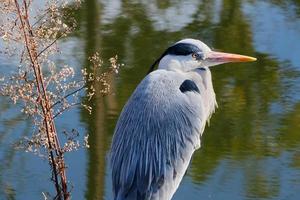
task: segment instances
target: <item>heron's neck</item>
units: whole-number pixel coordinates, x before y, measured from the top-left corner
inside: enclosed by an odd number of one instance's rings
[[[215,94],[213,86],[211,73],[208,67],[204,69],[197,69],[190,72],[188,72],[188,73],[192,80],[194,80],[199,88],[202,92],[200,91],[201,96],[202,94],[204,106],[208,109],[206,109],[207,113],[206,114],[209,120],[210,117],[214,112],[217,107],[216,95]]]

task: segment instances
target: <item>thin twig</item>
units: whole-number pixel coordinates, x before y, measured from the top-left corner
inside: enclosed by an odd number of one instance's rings
[[[38,53],[35,59],[36,59],[42,54],[49,48],[56,43],[59,39],[63,37],[63,35],[68,31],[64,31],[63,34],[62,34],[59,36],[53,41],[48,45],[40,52]]]
[[[86,83],[84,86],[83,84],[83,86],[68,94],[61,98],[62,99],[58,101],[53,104],[50,108],[52,108],[58,104],[62,102],[62,100],[63,100],[76,93],[87,87]]]
[[[33,27],[37,24],[45,17],[46,17],[50,10],[48,7],[44,12],[44,13],[36,22],[32,24],[32,28]]]
[[[52,119],[54,120],[54,119],[65,111],[71,108],[72,107],[77,106],[82,104],[80,103],[74,103],[72,104],[71,104],[66,107],[65,107],[57,112],[53,117]]]

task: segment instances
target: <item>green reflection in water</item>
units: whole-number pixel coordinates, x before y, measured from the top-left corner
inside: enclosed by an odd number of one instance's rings
[[[248,64],[229,64],[212,68],[214,86],[219,104],[219,108],[211,120],[211,125],[206,128],[202,143],[202,149],[195,153],[188,175],[192,177],[195,184],[202,184],[209,180],[222,160],[230,160],[227,171],[231,175],[237,169],[241,170],[244,178],[242,183],[234,183],[238,186],[241,184],[245,186],[242,196],[252,198],[271,198],[280,195],[281,168],[269,169],[266,163],[268,158],[279,158],[283,152],[289,149],[294,152],[288,167],[300,169],[299,152],[294,150],[299,147],[299,104],[295,105],[295,108],[285,112],[291,105],[285,104],[286,92],[293,86],[284,84],[282,80],[286,78],[286,73],[280,73],[282,64],[264,54],[256,52],[253,43],[253,36],[250,21],[243,13],[242,8],[244,3],[253,3],[257,1],[226,0],[220,1],[213,1],[205,0],[197,4],[197,11],[192,15],[193,20],[178,31],[159,30],[155,26],[153,20],[149,18],[148,6],[138,1],[123,1],[119,9],[121,13],[108,23],[102,23],[101,10],[106,6],[95,1],[86,1],[83,11],[85,17],[80,18],[81,24],[85,24],[82,33],[83,37],[86,42],[85,53],[87,58],[96,48],[101,50],[103,59],[106,59],[118,52],[119,57],[126,65],[117,80],[113,80],[115,95],[104,99],[96,97],[93,102],[96,112],[90,117],[83,110],[82,117],[89,127],[91,147],[89,151],[88,182],[86,194],[87,199],[100,199],[104,197],[105,171],[105,155],[108,149],[117,116],[128,98],[136,86],[145,75],[148,68],[152,63],[168,45],[184,37],[200,38],[211,46],[230,52],[235,52],[258,57],[259,62]],[[179,2],[177,1],[157,1],[153,3],[162,11]],[[218,21],[214,20],[216,14],[212,12],[218,2],[221,6]],[[279,113],[272,113],[273,103],[283,107],[283,111]],[[289,73],[298,73],[296,69],[288,68]],[[285,1],[273,1],[274,4],[283,5]],[[293,1],[296,7],[300,6],[298,1]]]
[[[90,116],[85,110],[81,110],[81,119],[86,125],[91,148],[87,150],[88,162],[86,168],[87,183],[86,188],[76,189],[84,191],[86,199],[111,199],[111,188],[109,180],[106,158],[117,117],[132,92],[143,77],[152,63],[162,52],[167,46],[180,39],[188,37],[201,39],[210,46],[225,51],[256,56],[259,62],[247,64],[228,64],[212,68],[213,82],[219,106],[204,134],[202,140],[202,148],[195,153],[187,176],[191,177],[192,183],[191,187],[195,186],[199,195],[205,199],[210,195],[205,192],[205,188],[223,188],[218,192],[221,196],[239,189],[241,192],[234,199],[266,199],[290,196],[294,197],[300,194],[294,189],[300,186],[300,133],[300,105],[299,101],[300,91],[295,89],[295,84],[299,84],[299,66],[292,66],[288,61],[279,63],[280,59],[265,53],[257,52],[254,42],[254,34],[251,19],[246,17],[243,11],[245,5],[256,5],[257,0],[224,0],[182,1],[174,0],[145,2],[141,1],[121,1],[120,7],[113,8],[108,12],[108,4],[113,7],[110,1],[87,0],[83,3],[83,7],[74,14],[79,21],[78,32],[73,35],[80,38],[83,42],[83,67],[91,70],[87,59],[96,51],[100,51],[102,59],[106,60],[113,55],[118,54],[120,61],[126,65],[117,77],[111,77],[113,95],[103,98],[97,93],[91,104],[95,111]],[[0,190],[7,184],[7,198],[14,199],[17,192],[6,179],[1,176],[5,170],[11,168],[15,152],[12,148],[2,157],[5,162],[0,168]],[[284,10],[288,10],[292,5],[296,14],[295,18],[299,20],[300,1],[294,0],[283,1],[274,0],[268,2],[272,6],[277,6]],[[179,8],[185,4],[191,4],[187,9],[194,10],[191,15],[175,14],[169,23],[165,22],[167,10],[175,7]],[[2,125],[0,140],[1,145],[5,143],[5,139],[11,127],[15,127],[19,119],[13,119]],[[5,113],[8,106],[1,103],[0,114]],[[183,17],[186,21],[184,25],[179,26]],[[218,179],[217,187],[212,179]],[[117,13],[116,17],[111,17],[111,13]],[[100,86],[95,84],[96,90]]]
[[[82,112],[82,119],[88,123],[88,131],[90,135],[89,139],[90,147],[88,151],[88,156],[87,177],[88,179],[87,184],[86,199],[101,199],[104,195],[104,182],[105,166],[105,162],[106,138],[106,127],[104,121],[105,108],[104,105],[103,98],[99,98],[97,92],[92,102],[92,106],[94,111],[91,116],[84,109]],[[97,3],[96,1],[86,1],[85,6],[85,10],[88,11],[84,13],[85,21],[85,33],[84,40],[86,41],[85,46],[85,65],[88,71],[94,70],[89,65],[88,58],[98,51],[101,44],[101,39],[99,31],[97,25],[100,19],[100,12],[101,7]],[[99,87],[95,85],[95,90]]]

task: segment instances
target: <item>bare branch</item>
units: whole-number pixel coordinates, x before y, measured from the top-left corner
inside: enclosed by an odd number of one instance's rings
[[[83,105],[80,103],[74,103],[72,104],[71,104],[66,107],[65,107],[59,111],[54,115],[52,119],[54,120],[55,118],[63,113],[65,113],[63,112],[71,108],[72,107],[78,106],[79,105]]]
[[[48,45],[40,52],[38,53],[35,59],[36,59],[48,49],[53,45],[61,38],[63,37],[63,35],[67,32],[65,31],[64,33],[59,36],[53,41]]]
[[[32,24],[32,27],[36,27],[34,26],[37,25],[41,20],[45,18],[50,11],[50,10],[51,9],[47,8],[44,13],[37,21]]]
[[[87,87],[86,83],[84,86],[83,84],[83,86],[68,94],[63,97],[62,98],[62,99],[54,103],[51,107],[52,108],[58,104],[62,102],[62,100],[63,100],[74,94],[75,94]]]

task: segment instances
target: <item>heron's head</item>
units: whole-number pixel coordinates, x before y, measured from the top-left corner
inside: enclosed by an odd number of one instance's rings
[[[193,70],[197,68],[204,68],[230,62],[245,62],[254,61],[257,59],[252,57],[236,54],[225,53],[213,51],[205,44],[199,40],[191,39],[183,39],[166,49],[166,50],[159,59],[156,60],[150,68],[149,73],[154,70],[155,65],[158,64],[158,69],[163,69],[175,71],[182,71],[187,72]]]

